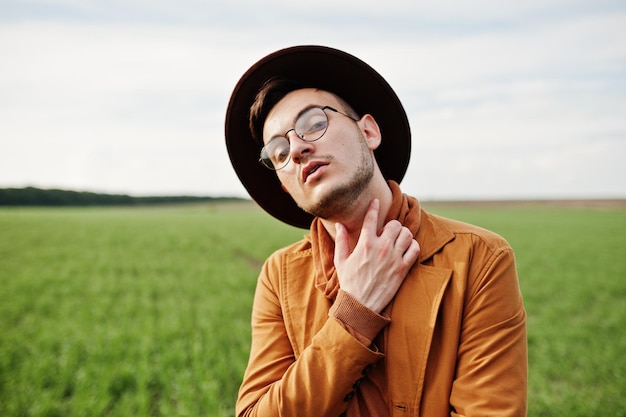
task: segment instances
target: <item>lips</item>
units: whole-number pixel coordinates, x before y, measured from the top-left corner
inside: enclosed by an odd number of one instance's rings
[[[315,162],[311,162],[305,166],[302,172],[302,177],[303,183],[306,183],[310,176],[311,176],[321,168],[327,164],[320,161],[313,161]]]

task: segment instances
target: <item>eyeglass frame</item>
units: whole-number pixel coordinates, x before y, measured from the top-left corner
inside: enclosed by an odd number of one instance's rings
[[[340,111],[331,106],[327,105],[325,106],[312,106],[304,108],[297,117],[293,128],[289,129],[281,136],[276,136],[261,148],[261,154],[258,162],[268,169],[275,171],[281,170],[287,166],[291,159],[291,142],[288,136],[291,131],[294,131],[300,140],[311,143],[321,139],[327,131],[330,124],[330,120],[324,110],[329,110],[347,117],[356,122],[360,120]],[[326,118],[326,127],[320,136],[314,139],[308,140],[300,133],[295,130],[295,126],[302,114],[316,108],[322,110]],[[289,155],[284,164],[279,168],[270,167],[264,160],[270,158],[263,158],[263,153],[268,145],[273,141],[282,138],[286,139],[289,144]]]

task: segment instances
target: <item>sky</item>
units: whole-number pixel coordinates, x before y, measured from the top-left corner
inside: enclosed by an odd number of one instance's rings
[[[410,166],[402,183],[403,191],[425,200],[462,199],[626,198],[626,3],[622,0],[427,1],[417,0],[300,0],[0,0],[0,188],[29,186],[136,195],[190,195],[247,197],[229,162],[224,139],[224,119],[229,96],[240,77],[255,61],[278,49],[300,44],[319,44],[341,49],[366,61],[388,81],[402,101],[410,121],[413,140]]]

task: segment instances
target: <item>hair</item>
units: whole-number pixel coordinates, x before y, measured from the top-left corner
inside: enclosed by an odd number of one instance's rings
[[[275,77],[267,80],[261,87],[256,95],[253,103],[250,108],[249,119],[249,129],[255,141],[262,145],[263,143],[263,129],[267,116],[274,106],[287,95],[292,92],[300,89],[309,88],[318,88],[318,87],[307,85],[297,81],[288,79]],[[334,93],[329,92],[335,96],[343,108],[342,110],[351,116],[356,119],[360,118],[350,104]]]

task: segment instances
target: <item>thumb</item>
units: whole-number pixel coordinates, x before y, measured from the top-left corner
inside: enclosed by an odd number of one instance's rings
[[[335,223],[335,240],[334,263],[336,264],[344,260],[348,257],[349,253],[348,235],[346,229],[344,225],[340,223]]]

